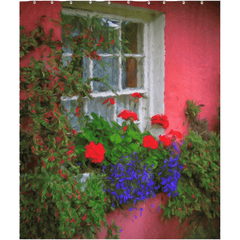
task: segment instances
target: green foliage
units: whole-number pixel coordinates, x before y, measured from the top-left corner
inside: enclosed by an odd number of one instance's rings
[[[29,54],[37,48],[42,49],[42,55],[37,59],[31,58],[30,66],[20,67],[20,177],[20,238],[72,238],[79,236],[86,238],[95,238],[96,228],[100,229],[100,221],[104,222],[105,227],[110,227],[106,224],[104,208],[106,204],[104,200],[106,196],[101,187],[103,183],[93,174],[89,184],[84,194],[82,190],[82,183],[75,180],[80,171],[75,165],[76,155],[74,143],[76,131],[72,129],[70,122],[64,114],[64,110],[60,100],[62,96],[78,96],[78,110],[74,114],[80,117],[84,114],[81,110],[83,97],[92,98],[89,94],[91,90],[90,81],[104,81],[107,79],[87,79],[83,80],[81,59],[84,57],[95,58],[101,61],[96,51],[103,46],[97,46],[96,40],[93,44],[92,36],[100,38],[104,26],[100,25],[94,26],[99,18],[86,17],[84,21],[91,27],[78,34],[80,41],[74,42],[65,18],[62,22],[53,19],[57,27],[62,25],[66,31],[65,36],[73,54],[73,60],[64,65],[62,59],[63,43],[59,41],[53,41],[54,32],[52,28],[47,34],[43,26],[50,21],[43,16],[37,23],[37,28],[28,33],[21,25],[20,48],[20,56],[22,60],[29,58]],[[115,235],[111,232],[107,234],[112,238],[118,238],[117,226],[111,226],[115,231]],[[111,46],[111,33],[108,39],[103,39],[104,47]],[[95,29],[93,33],[91,28]]]
[[[189,120],[191,128],[189,128],[189,132],[185,139],[184,143],[181,148],[181,152],[179,160],[184,166],[178,185],[179,196],[176,198],[170,198],[165,206],[161,206],[164,211],[164,218],[171,218],[174,216],[178,216],[181,222],[188,220],[191,226],[190,231],[187,232],[187,238],[219,238],[220,230],[220,226],[215,222],[219,222],[220,216],[220,136],[213,132],[211,132],[207,129],[207,136],[203,135],[199,128],[195,128],[194,124],[198,123],[202,120],[197,119],[198,116],[194,116],[196,122]],[[196,115],[200,110],[200,108],[195,106],[191,111],[195,111]],[[192,106],[190,101],[188,101],[188,110]],[[190,130],[195,129],[196,131]]]
[[[90,162],[86,163],[85,154],[85,146],[89,144],[90,141],[92,141],[96,144],[100,143],[104,145],[105,152],[106,150],[104,163],[107,166],[111,164],[117,164],[122,155],[131,153],[134,151],[138,151],[142,143],[143,136],[142,134],[135,124],[131,122],[128,126],[125,121],[121,127],[118,123],[112,121],[112,125],[111,126],[103,117],[91,112],[92,120],[88,119],[86,123],[84,128],[82,128],[82,132],[77,134],[76,139],[77,142],[76,147],[76,152],[78,155],[78,159],[83,163],[83,167],[88,165],[90,168]],[[127,130],[125,131],[122,129],[127,125]],[[98,167],[94,164],[93,166],[95,170]],[[86,171],[86,169],[83,170]]]
[[[176,198],[170,198],[165,208],[163,205],[164,215],[166,217],[178,216],[181,221],[185,220],[195,212],[203,212],[210,219],[220,217],[219,207],[220,201],[220,141],[218,136],[213,132],[209,141],[204,141],[199,135],[194,132],[190,131],[188,136],[185,137],[185,142],[181,148],[181,154],[179,160],[185,167],[182,172],[178,187],[179,196]]]
[[[201,106],[204,106],[202,105],[198,105],[197,107],[196,102],[188,100],[187,101],[187,108],[185,110],[185,114],[187,118],[187,119],[194,118],[196,119],[198,115],[201,111]]]

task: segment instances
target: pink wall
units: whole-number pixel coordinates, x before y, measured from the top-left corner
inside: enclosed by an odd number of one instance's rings
[[[152,4],[131,2],[130,5],[163,11],[166,16],[165,39],[165,112],[169,118],[170,123],[170,127],[167,132],[171,129],[181,131],[186,133],[187,129],[183,124],[185,119],[184,112],[187,100],[196,100],[198,104],[206,104],[202,109],[201,117],[208,118],[211,129],[216,123],[218,101],[220,98],[220,9],[219,2],[210,2],[204,1],[203,5],[198,2],[186,2],[183,6],[182,2],[168,2],[164,5],[160,2],[150,2]],[[117,225],[123,229],[120,238],[136,239],[145,238],[181,238],[180,229],[174,231],[175,227],[180,226],[177,219],[170,221],[166,225],[160,221],[161,213],[158,212],[157,206],[160,201],[166,201],[166,196],[163,194],[158,194],[155,199],[150,199],[137,205],[138,209],[143,208],[142,216],[140,218],[140,209],[133,213],[126,209],[125,213],[131,214],[125,217],[118,210],[108,215],[108,220],[114,219]],[[46,15],[46,20],[50,18],[59,18],[58,14],[61,10],[61,3],[54,1],[54,5],[49,2],[38,2],[34,4],[31,2],[20,2],[20,22],[29,30],[33,29],[35,21],[42,15]],[[47,32],[51,27],[55,28],[53,23],[47,21],[43,23]],[[57,28],[53,37],[55,39],[61,39],[61,29]],[[39,58],[41,53],[45,49],[37,49],[33,54],[34,58]],[[21,60],[21,66],[27,66],[29,63],[29,58]],[[104,228],[99,237],[106,236]],[[155,203],[154,209],[150,206]],[[126,2],[119,2],[125,5]],[[136,213],[137,219],[134,218]]]
[[[165,220],[161,221],[163,210],[159,209],[158,205],[161,203],[165,205],[167,201],[168,197],[165,193],[158,193],[155,198],[151,198],[146,200],[147,201],[137,203],[135,207],[137,210],[130,211],[129,208],[125,210],[120,210],[118,209],[108,214],[107,218],[107,222],[111,225],[113,219],[117,226],[121,227],[122,231],[120,234],[119,239],[179,239],[184,237],[184,232],[183,232],[185,228],[181,228],[178,219],[172,219],[165,222]],[[106,237],[106,230],[102,227],[102,232],[97,236],[101,239]],[[143,208],[142,214],[141,214],[140,208]]]
[[[160,11],[164,12],[166,17],[165,34],[165,49],[166,53],[165,58],[165,112],[169,119],[170,127],[165,131],[168,132],[172,129],[187,133],[187,127],[182,123],[186,120],[184,110],[186,107],[186,100],[192,100],[197,101],[197,104],[204,104],[200,117],[208,119],[211,131],[218,124],[217,115],[217,107],[219,106],[220,92],[220,2],[214,2],[204,1],[203,5],[198,1],[186,2],[182,5],[182,1],[174,2],[167,2],[164,5],[162,1],[150,1],[150,6],[145,2],[131,2],[130,6],[136,6]],[[116,3],[127,4],[127,2],[119,2]]]

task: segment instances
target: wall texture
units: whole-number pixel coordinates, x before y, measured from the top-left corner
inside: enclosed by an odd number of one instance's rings
[[[182,5],[182,1],[174,2],[167,2],[164,5],[162,1],[150,1],[150,5],[145,2],[131,2],[131,6],[141,7],[164,12],[166,17],[165,34],[165,49],[166,53],[165,58],[165,112],[169,119],[170,126],[166,131],[167,134],[171,129],[187,133],[187,126],[182,124],[186,120],[184,112],[187,100],[193,100],[200,104],[205,104],[199,117],[208,119],[210,129],[213,130],[218,123],[217,114],[217,107],[219,106],[220,94],[220,2],[216,2],[204,1],[204,5],[197,1],[186,2]],[[116,3],[128,4],[120,1]]]
[[[217,123],[217,107],[219,106],[220,92],[220,6],[219,2],[206,2],[202,5],[198,2],[186,2],[183,6],[182,2],[168,2],[164,5],[160,2],[153,2],[149,5],[141,2],[137,3],[131,2],[131,5],[146,8],[153,9],[164,12],[166,16],[165,37],[165,49],[166,53],[165,58],[165,112],[169,119],[170,125],[166,132],[172,129],[187,133],[187,127],[182,124],[185,120],[184,110],[188,99],[197,101],[197,103],[206,105],[202,109],[201,117],[205,118],[209,121],[209,125],[212,130]],[[157,206],[159,202],[166,202],[167,198],[165,194],[158,194],[155,199],[150,199],[145,202],[140,203],[136,206],[138,210],[131,212],[127,210],[122,213],[118,210],[113,212],[108,215],[108,221],[114,220],[123,230],[120,236],[121,239],[162,238],[181,238],[181,233],[179,228],[175,229],[179,224],[177,219],[169,221],[166,226],[164,222],[160,222],[161,212],[159,212]],[[26,30],[30,30],[35,28],[35,21],[39,19],[42,15],[46,15],[46,21],[50,18],[60,19],[58,14],[61,10],[61,2],[55,1],[53,5],[49,2],[38,2],[34,4],[31,2],[20,2],[20,24],[25,26]],[[56,28],[54,40],[61,39],[61,29],[54,26],[54,22],[44,21],[44,30],[47,32],[52,28]],[[46,55],[49,51],[48,47],[40,49],[36,49],[32,56],[39,58],[44,50]],[[20,62],[21,67],[29,65],[30,58],[25,58]],[[104,238],[106,230],[99,234],[100,238]],[[144,209],[140,218],[140,207]],[[123,4],[128,4],[125,2],[117,2]]]

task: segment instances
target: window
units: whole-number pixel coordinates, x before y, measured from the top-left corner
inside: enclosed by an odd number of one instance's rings
[[[89,100],[85,99],[83,109],[86,114],[93,112],[102,116],[110,122],[115,121],[120,124],[124,121],[116,116],[124,109],[130,109],[137,113],[139,118],[138,124],[141,131],[150,130],[150,123],[149,118],[154,115],[164,112],[164,104],[163,100],[164,88],[164,14],[160,15],[157,19],[149,23],[141,19],[123,16],[88,12],[79,10],[63,8],[62,13],[65,15],[77,15],[85,16],[88,14],[91,16],[98,14],[109,27],[113,27],[118,33],[119,39],[128,41],[128,47],[132,53],[125,52],[122,48],[122,52],[115,50],[112,46],[112,51],[102,51],[98,52],[104,62],[108,64],[104,71],[99,61],[86,58],[83,59],[82,64],[84,70],[83,74],[83,78],[104,77],[106,74],[109,75],[109,84],[115,90],[119,96],[116,96],[104,83],[92,82],[91,87],[92,91],[91,96],[95,99]],[[141,98],[138,103],[132,103],[130,95],[135,92],[138,92],[145,95],[147,98]],[[70,110],[70,103],[74,104],[76,97],[61,99],[67,110]],[[108,97],[114,97],[116,104],[112,106],[107,110],[107,106],[102,104]],[[71,52],[64,48],[63,61],[71,60]],[[77,117],[72,118],[72,126],[78,131],[80,130],[77,124]],[[76,22],[76,28],[72,34],[79,34],[79,23]]]

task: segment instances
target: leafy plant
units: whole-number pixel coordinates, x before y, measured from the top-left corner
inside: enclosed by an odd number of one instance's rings
[[[219,135],[211,131],[208,136],[208,140],[204,140],[202,136],[195,132],[189,129],[189,133],[185,138],[184,143],[181,147],[181,153],[179,157],[179,162],[184,165],[178,184],[178,191],[179,195],[178,197],[169,199],[166,206],[161,206],[164,211],[164,218],[171,218],[175,216],[179,217],[181,222],[185,221],[189,218],[189,223],[193,225],[194,232],[199,226],[203,227],[207,230],[203,224],[204,221],[209,223],[217,221],[220,217],[220,140]],[[216,230],[219,232],[219,226],[211,225]],[[209,237],[209,232],[204,235]]]
[[[65,36],[68,40],[73,56],[72,60],[66,64],[62,61],[63,43],[59,41],[53,41],[54,32],[52,28],[47,34],[42,24],[49,22],[44,15],[37,23],[37,28],[29,33],[21,26],[20,47],[20,58],[24,60],[30,56],[28,54],[38,48],[42,49],[42,55],[37,59],[31,58],[30,66],[20,67],[20,175],[20,238],[71,238],[78,235],[87,238],[94,238],[96,226],[99,230],[101,220],[105,220],[104,208],[106,195],[99,186],[100,182],[98,178],[94,178],[84,193],[82,189],[82,183],[75,180],[80,170],[75,166],[76,156],[74,143],[76,132],[72,127],[67,117],[63,114],[64,108],[61,102],[61,97],[78,95],[78,103],[74,115],[81,117],[82,113],[81,108],[83,97],[91,98],[90,94],[90,81],[104,81],[107,79],[83,79],[81,60],[83,57],[101,60],[96,52],[104,42],[104,47],[114,45],[111,38],[102,40],[99,46],[99,40],[92,40],[93,36],[101,40],[101,33],[105,27],[97,23],[100,18],[96,17],[92,18],[88,17],[82,19],[84,30],[79,35],[72,38],[70,25],[64,21],[50,20],[56,24],[56,28],[63,26]],[[117,228],[115,236],[109,229],[108,237],[118,237]],[[111,229],[116,229],[114,224]],[[78,37],[79,41],[73,41]],[[93,196],[93,192],[98,194]],[[85,29],[86,25],[90,28]]]
[[[111,164],[117,164],[119,160],[123,154],[130,154],[138,149],[141,143],[142,139],[142,134],[135,124],[131,123],[127,126],[125,121],[122,126],[112,120],[112,127],[102,116],[98,116],[96,113],[91,113],[93,120],[88,119],[86,123],[84,128],[82,128],[82,132],[77,134],[76,139],[76,151],[78,155],[78,159],[83,163],[82,167],[87,167],[87,164],[91,169],[91,165],[95,170],[96,165],[91,164],[88,160],[85,159],[85,146],[91,141],[95,142],[95,144],[101,143],[106,151],[104,164],[107,166]],[[128,127],[125,132],[124,127]],[[86,169],[83,170],[86,171]]]

